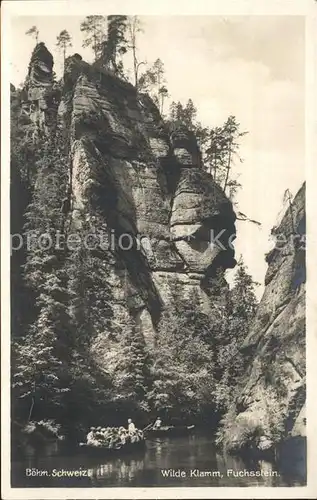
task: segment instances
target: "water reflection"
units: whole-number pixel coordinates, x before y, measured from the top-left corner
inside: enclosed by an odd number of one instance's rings
[[[131,483],[136,476],[137,471],[141,471],[144,467],[144,460],[140,459],[139,460],[133,459],[127,460],[121,459],[117,459],[116,461],[105,463],[93,468],[88,469],[88,474],[92,482],[93,486],[98,486],[98,482],[102,482],[102,484],[110,483],[114,483],[119,485],[123,484],[127,484]]]
[[[12,486],[60,487],[69,486],[77,487],[134,486],[213,486],[286,486],[302,484],[294,481],[289,477],[281,474],[273,463],[265,460],[249,462],[240,458],[222,454],[216,451],[211,437],[204,435],[193,435],[188,437],[166,438],[159,438],[147,441],[146,450],[137,452],[128,456],[100,458],[89,457],[83,452],[67,450],[66,455],[62,453],[58,443],[51,444],[46,450],[35,450],[30,447],[25,447],[21,459],[12,463]],[[25,477],[25,469],[33,467],[51,471],[55,469],[76,470],[82,469],[87,471],[87,477],[73,478],[40,477]],[[254,476],[250,478],[249,472],[254,470]],[[255,475],[255,471],[260,471],[260,475]]]

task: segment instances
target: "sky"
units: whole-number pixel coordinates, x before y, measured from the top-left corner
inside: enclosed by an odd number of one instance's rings
[[[198,110],[198,119],[206,126],[219,126],[231,115],[235,115],[243,131],[249,131],[241,140],[240,154],[244,161],[235,163],[234,169],[242,186],[237,198],[239,210],[251,218],[261,222],[261,227],[247,222],[237,222],[236,257],[242,256],[255,281],[260,283],[256,294],[261,295],[267,266],[264,259],[266,253],[273,245],[269,231],[281,218],[283,211],[283,196],[287,187],[295,195],[305,178],[305,19],[300,16],[156,16],[140,16],[144,30],[138,37],[139,59],[152,63],[159,57],[164,63],[170,100],[179,100],[184,103],[191,97]],[[81,17],[74,16],[52,17],[14,17],[12,24],[11,82],[15,85],[22,83],[26,75],[31,53],[34,47],[34,40],[24,34],[33,24],[39,28],[39,38],[53,54],[55,62],[54,70],[59,76],[62,66],[62,59],[56,48],[56,37],[62,29],[67,29],[72,36],[73,46],[69,53],[79,52],[86,61],[92,61],[93,55],[89,48],[82,49]],[[233,272],[228,272],[228,280],[232,281]]]

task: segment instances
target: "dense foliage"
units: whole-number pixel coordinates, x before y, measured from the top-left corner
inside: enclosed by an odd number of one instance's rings
[[[257,284],[248,273],[241,257],[238,263],[233,285],[227,297],[227,301],[221,324],[220,332],[217,337],[218,341],[217,350],[217,365],[218,381],[216,394],[217,404],[221,411],[226,411],[229,407],[233,399],[238,388],[237,382],[245,370],[248,361],[245,356],[241,351],[241,347],[250,329],[257,307],[257,299],[255,293],[255,289]]]
[[[198,297],[192,297],[190,309],[187,303],[178,303],[177,308],[165,310],[160,326],[157,345],[153,354],[153,386],[149,396],[152,406],[169,420],[184,420],[188,422],[197,421],[215,425],[220,417],[228,408],[234,396],[237,380],[241,375],[245,367],[245,362],[240,350],[254,316],[257,302],[254,290],[255,285],[242,262],[240,260],[232,289],[226,292],[222,286],[222,293],[226,297],[221,304],[215,304],[213,322],[210,322],[210,317],[198,311]],[[215,279],[214,287],[218,286]]]
[[[56,247],[56,236],[63,227],[64,221],[60,208],[67,186],[65,157],[58,134],[53,134],[50,140],[39,140],[36,146],[42,150],[42,157],[34,156],[35,168],[34,182],[29,188],[32,192],[32,197],[25,214],[24,235],[27,245],[26,262],[24,268],[24,282],[34,299],[33,309],[35,314],[33,320],[29,317],[24,318],[25,324],[24,336],[14,345],[15,357],[15,372],[13,378],[13,387],[17,392],[14,399],[22,404],[21,415],[28,413],[28,419],[34,414],[41,418],[48,410],[53,417],[59,416],[64,395],[68,390],[68,346],[70,337],[67,304],[68,291],[63,251]],[[32,154],[32,147],[29,153]]]

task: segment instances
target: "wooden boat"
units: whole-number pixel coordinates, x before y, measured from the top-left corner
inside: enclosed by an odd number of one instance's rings
[[[118,447],[110,448],[106,446],[95,446],[84,443],[79,443],[79,449],[84,452],[90,455],[97,456],[119,455],[128,454],[133,452],[140,451],[145,449],[145,441],[144,439],[134,443],[129,443],[122,445]]]
[[[171,436],[184,436],[189,434],[194,431],[195,425],[190,425],[192,426],[163,426],[159,428],[161,429],[149,429],[144,431],[146,437],[147,436],[151,436],[155,437],[164,436],[168,437]]]

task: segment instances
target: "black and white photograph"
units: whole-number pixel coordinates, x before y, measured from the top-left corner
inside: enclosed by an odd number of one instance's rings
[[[186,14],[179,5],[177,13],[143,13],[132,2],[126,12],[100,1],[97,8],[76,9],[76,2],[6,2],[25,5],[11,13],[5,37],[11,52],[1,51],[10,73],[5,74],[9,121],[3,134],[9,137],[7,170],[9,207],[6,217],[10,239],[5,278],[1,280],[7,304],[1,310],[8,317],[5,330],[8,398],[6,402],[8,451],[6,480],[11,492],[2,498],[176,498],[192,498],[189,492],[201,487],[205,498],[216,498],[223,488],[230,489],[229,498],[247,497],[256,487],[258,497],[273,498],[315,498],[306,492],[308,481],[306,382],[307,350],[306,251],[307,128],[307,54],[308,24],[305,15],[244,13]],[[92,497],[71,495],[72,488]],[[125,496],[115,496],[118,487]]]

